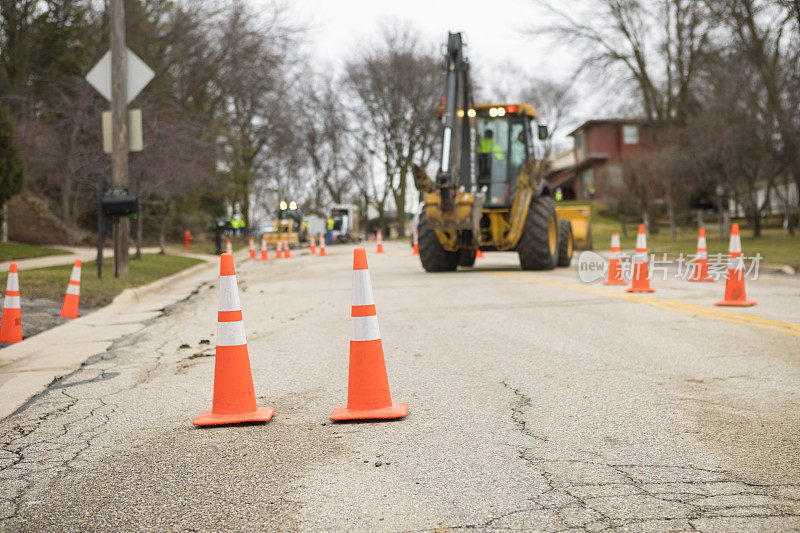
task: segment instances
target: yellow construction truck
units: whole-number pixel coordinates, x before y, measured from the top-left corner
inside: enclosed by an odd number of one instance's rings
[[[286,241],[291,246],[298,246],[301,242],[305,242],[307,238],[307,224],[303,219],[302,213],[297,205],[295,201],[288,202],[284,200],[280,202],[278,214],[275,220],[273,230],[266,233],[267,245],[274,247],[280,239],[280,241]]]
[[[534,130],[540,140],[547,139],[547,126],[538,124],[536,111],[531,105],[522,103],[474,105],[469,71],[469,63],[463,52],[462,34],[449,32],[445,58],[446,82],[444,102],[440,110],[442,117],[442,149],[439,169],[435,179],[429,178],[424,168],[413,165],[415,185],[422,195],[423,206],[418,225],[420,258],[425,271],[453,271],[459,266],[473,266],[478,248],[484,251],[517,251],[522,269],[545,270],[569,265],[575,242],[572,219],[581,231],[581,240],[587,239],[589,217],[588,208],[573,210],[566,216],[559,216],[541,162],[534,159]]]

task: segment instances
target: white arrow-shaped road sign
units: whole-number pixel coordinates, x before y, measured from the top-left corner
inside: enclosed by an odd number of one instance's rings
[[[126,99],[128,104],[135,98],[154,76],[154,72],[137,56],[133,53],[130,49],[126,48],[126,64],[127,72]],[[111,53],[109,50],[91,70],[85,78],[102,96],[111,102]]]

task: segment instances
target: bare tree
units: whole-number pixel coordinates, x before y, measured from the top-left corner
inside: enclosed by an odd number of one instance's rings
[[[304,153],[309,161],[311,180],[315,185],[309,196],[315,211],[321,212],[324,197],[328,197],[335,203],[343,203],[354,190],[354,179],[350,173],[350,168],[354,154],[348,137],[352,135],[341,96],[332,77],[325,75],[318,75],[303,88],[299,117],[299,135]]]
[[[437,139],[436,109],[442,94],[441,61],[423,48],[416,33],[407,24],[387,23],[383,29],[382,42],[367,49],[356,58],[346,64],[346,82],[349,90],[355,97],[354,113],[365,124],[385,170],[382,182],[374,187],[374,204],[385,224],[385,203],[390,193],[397,211],[398,227],[401,236],[405,234],[405,210],[409,176],[412,162],[426,164],[431,158]]]
[[[562,4],[541,0],[542,4],[557,16],[559,23],[547,30],[568,42],[583,44],[586,53],[583,68],[595,72],[602,70],[632,83],[639,100],[641,111],[648,123],[654,146],[659,149],[669,140],[696,108],[695,89],[704,57],[710,41],[709,33],[716,23],[703,0],[601,0],[589,3],[588,8],[582,11],[571,4],[570,11],[565,10]],[[668,210],[672,216],[676,190],[667,179],[662,179]],[[674,215],[670,222],[674,229]]]
[[[577,102],[573,87],[573,80],[562,82],[541,78],[533,78],[526,84],[527,88],[522,91],[522,100],[533,104],[537,112],[539,122],[548,126],[548,138],[541,143],[543,150],[539,155],[541,159],[551,156],[554,148],[554,139],[572,119],[572,111]]]
[[[779,158],[793,178],[798,191],[800,191],[800,3],[794,0],[708,0],[708,4],[715,16],[724,22],[731,50],[736,53],[738,61],[737,70],[744,70],[750,75],[751,98],[757,112],[748,117],[747,124],[759,123],[768,128],[770,136],[761,145],[767,153]],[[794,207],[795,215],[788,218],[790,230],[800,216],[800,197]],[[758,206],[748,205],[752,216],[760,215],[761,211]],[[753,230],[757,236],[760,232],[760,218],[753,221],[758,224]]]

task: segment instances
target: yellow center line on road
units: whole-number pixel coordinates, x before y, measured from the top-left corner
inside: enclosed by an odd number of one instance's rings
[[[492,274],[521,280],[527,282],[553,286],[573,291],[598,295],[631,301],[680,312],[695,316],[701,316],[717,320],[746,325],[793,335],[800,336],[800,325],[782,322],[739,314],[680,302],[646,295],[612,292],[608,290],[543,278],[527,274],[511,272],[489,272]]]

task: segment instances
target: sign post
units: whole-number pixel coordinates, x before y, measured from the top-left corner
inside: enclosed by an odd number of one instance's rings
[[[111,184],[113,189],[127,194],[129,184],[128,161],[129,142],[130,142],[127,106],[151,80],[154,74],[152,70],[125,46],[125,23],[124,0],[110,0],[109,6],[110,10],[111,48],[91,70],[85,78],[102,96],[111,101],[111,141],[112,169]],[[115,277],[127,279],[129,275],[129,259],[128,255],[130,227],[129,219],[125,217],[113,218],[114,262]],[[102,259],[102,244],[98,244],[100,257],[99,263]],[[98,276],[102,275],[100,263],[98,269]],[[102,214],[98,214],[100,225]],[[98,231],[102,234],[102,229],[99,225]]]

